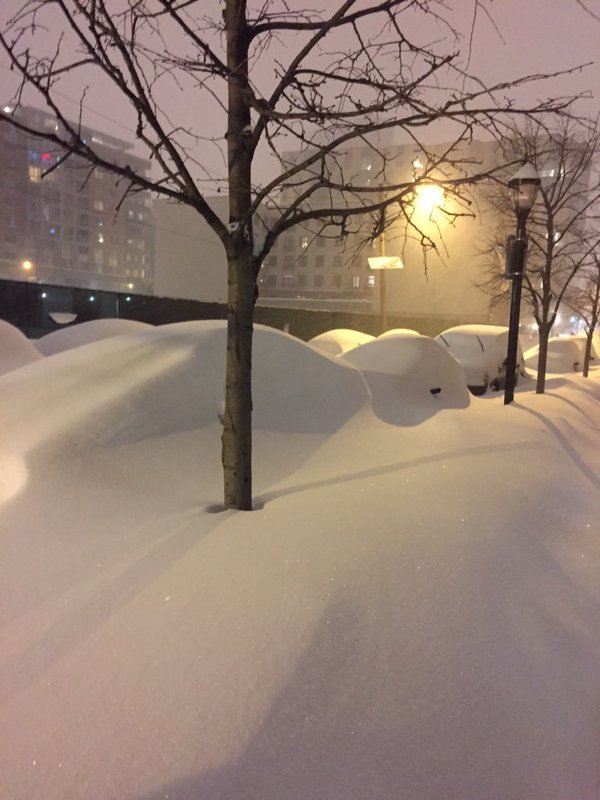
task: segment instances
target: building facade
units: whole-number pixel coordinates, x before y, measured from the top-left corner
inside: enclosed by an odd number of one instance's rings
[[[154,281],[155,242],[153,203],[148,193],[126,193],[127,186],[112,174],[89,166],[73,156],[66,158],[40,137],[26,136],[9,124],[0,125],[0,178],[3,189],[0,195],[0,277],[85,288],[152,294]],[[132,164],[137,171],[145,172],[149,164],[131,153],[131,145],[123,140],[90,130],[83,130],[83,136],[91,140],[100,154],[113,161]],[[58,130],[53,116],[35,109],[19,109],[19,116],[38,130]]]

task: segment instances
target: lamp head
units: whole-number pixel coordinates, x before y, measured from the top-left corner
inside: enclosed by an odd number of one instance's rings
[[[535,167],[530,163],[526,162],[508,182],[508,185],[511,191],[512,204],[517,217],[524,219],[528,216],[535,202],[538,189],[541,181]]]

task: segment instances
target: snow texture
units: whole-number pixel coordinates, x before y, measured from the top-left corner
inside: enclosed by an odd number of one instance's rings
[[[0,638],[0,798],[18,800],[476,800],[597,800],[600,690],[599,380],[578,375],[550,377],[547,396],[517,390],[514,404],[504,407],[500,397],[469,398],[459,386],[462,369],[440,345],[423,337],[383,339],[350,351],[360,370],[283,334],[258,327],[255,342],[255,508],[253,512],[211,513],[221,496],[219,404],[223,394],[224,323],[203,322],[151,328],[87,344],[16,369],[0,378],[0,542]],[[388,382],[384,394],[368,394],[373,370]]]

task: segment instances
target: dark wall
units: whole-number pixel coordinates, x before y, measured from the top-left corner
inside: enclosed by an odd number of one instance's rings
[[[18,327],[30,338],[38,338],[63,326],[53,321],[51,314],[56,312],[76,314],[75,323],[101,318],[119,317],[157,325],[196,319],[226,319],[226,308],[224,304],[100,291],[42,284],[0,280],[0,317]],[[374,314],[277,308],[257,306],[255,317],[257,323],[284,330],[299,338],[307,340],[325,331],[336,328],[348,328],[375,335],[381,332],[379,317]],[[453,325],[482,321],[473,319],[458,319],[450,317],[430,317],[422,315],[409,317],[388,316],[388,328],[411,328],[432,337]]]

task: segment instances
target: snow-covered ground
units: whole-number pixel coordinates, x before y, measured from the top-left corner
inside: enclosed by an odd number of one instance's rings
[[[599,378],[551,375],[545,397],[518,388],[514,405],[503,407],[501,396],[446,405],[400,391],[402,374],[378,367],[390,380],[374,403],[360,370],[280,333],[258,328],[255,352],[255,512],[212,513],[221,498],[218,412],[222,398],[223,324],[204,322],[140,330],[45,357],[0,377],[0,533],[1,538],[0,797],[4,800],[440,800],[597,800],[600,795],[600,491]]]

